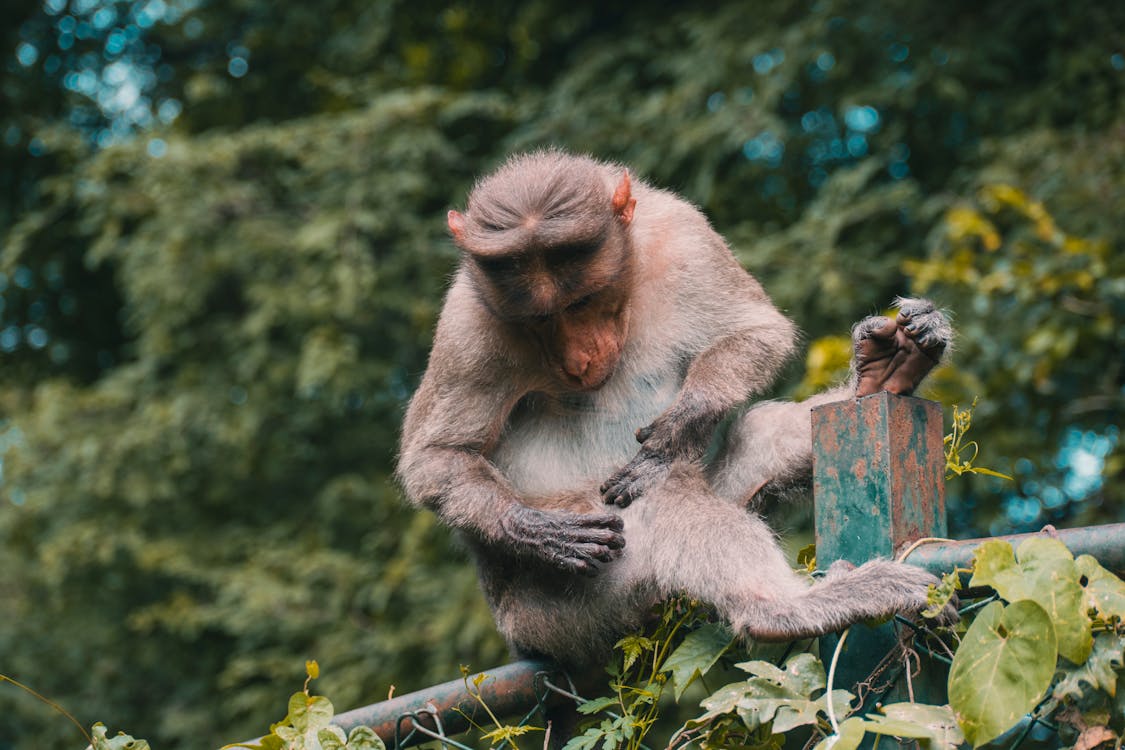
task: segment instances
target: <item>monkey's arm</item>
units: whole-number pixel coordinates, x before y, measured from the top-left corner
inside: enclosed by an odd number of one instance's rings
[[[512,554],[530,556],[567,571],[589,574],[596,573],[596,561],[610,561],[624,547],[622,520],[614,514],[584,514],[534,509],[522,503],[518,493],[486,457],[495,444],[512,408],[522,392],[503,372],[480,357],[479,347],[456,345],[439,328],[428,370],[410,406],[405,420],[397,474],[410,502],[432,509],[445,524],[463,531],[481,542],[509,550]]]
[[[947,318],[928,301],[901,298],[895,301],[900,311],[895,319],[872,315],[853,327],[853,363],[851,376],[844,384],[799,402],[776,401],[759,404],[736,419],[726,437],[726,444],[714,464],[708,468],[710,482],[718,494],[738,501],[754,503],[770,497],[784,497],[790,490],[806,488],[811,475],[812,445],[810,411],[817,406],[885,390],[897,394],[910,394],[939,360],[954,336]]]
[[[670,465],[679,460],[697,461],[703,456],[721,419],[734,408],[769,386],[793,350],[795,334],[792,324],[767,301],[757,304],[746,320],[752,322],[741,329],[723,336],[692,360],[680,392],[672,405],[651,424],[638,430],[637,437],[641,447],[636,457],[601,487],[605,501],[625,507],[665,476]]]

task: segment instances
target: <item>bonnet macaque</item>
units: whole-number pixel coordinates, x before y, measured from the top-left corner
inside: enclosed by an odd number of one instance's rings
[[[655,602],[679,591],[709,603],[743,636],[764,641],[813,637],[867,618],[920,611],[933,577],[918,568],[887,560],[835,566],[814,585],[792,572],[767,524],[751,510],[759,499],[807,479],[811,467],[810,409],[816,405],[878,392],[910,393],[939,360],[952,334],[945,318],[926,300],[900,300],[897,319],[871,317],[854,326],[854,375],[847,384],[799,403],[767,402],[745,411],[732,424],[716,457],[703,463],[721,419],[769,386],[795,348],[796,332],[697,209],[678,197],[634,179],[622,166],[550,149],[515,157],[473,187],[465,212],[449,211],[448,227],[463,256],[441,313],[427,371],[405,417],[398,474],[408,498],[463,534],[478,564],[482,586],[501,632],[518,655],[547,655],[573,667],[602,660],[623,633],[639,624]]]

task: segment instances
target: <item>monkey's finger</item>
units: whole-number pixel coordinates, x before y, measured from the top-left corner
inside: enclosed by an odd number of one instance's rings
[[[922,350],[926,354],[935,360],[939,360],[951,337],[950,330],[947,322],[939,316],[936,320],[928,319],[915,320],[902,327],[905,332]]]
[[[654,431],[654,427],[650,425],[645,427],[640,428],[635,432],[635,436],[638,443],[645,443],[652,435]]]
[[[598,528],[592,529],[575,528],[558,538],[558,543],[568,549],[579,547],[583,548],[591,546],[613,550],[619,550],[624,548],[626,544],[625,536],[618,532]]]
[[[607,546],[598,544],[579,544],[572,547],[572,554],[579,559],[586,560],[596,560],[608,563],[621,555],[619,549],[613,549]]]
[[[604,514],[575,514],[573,520],[574,526],[585,527],[593,527],[609,529],[616,531],[620,531],[624,529],[624,521],[620,516],[610,513]]]
[[[853,329],[853,339],[857,342],[866,339],[892,339],[899,324],[890,318],[881,316],[873,316],[860,321]]]
[[[561,558],[556,563],[558,567],[564,571],[589,577],[595,577],[598,573],[598,568],[593,562],[585,560],[573,558]]]
[[[632,502],[633,498],[627,489],[631,482],[627,476],[620,473],[602,485],[601,490],[605,504],[612,504],[622,508],[626,507]]]
[[[900,297],[895,300],[894,304],[899,307],[899,311],[896,317],[897,321],[900,325],[904,325],[915,317],[924,316],[934,313],[936,309],[932,301],[925,299],[904,298]]]

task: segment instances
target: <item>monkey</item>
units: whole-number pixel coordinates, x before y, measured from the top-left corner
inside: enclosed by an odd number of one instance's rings
[[[621,165],[549,148],[515,156],[472,186],[465,211],[449,210],[446,222],[461,259],[440,313],[427,368],[405,414],[396,475],[409,502],[431,510],[465,540],[499,630],[516,656],[547,656],[572,669],[604,664],[618,638],[639,626],[657,602],[680,592],[707,603],[743,638],[762,641],[797,640],[837,631],[857,621],[922,610],[933,576],[913,566],[877,558],[858,567],[837,563],[815,584],[791,570],[770,527],[753,508],[762,498],[808,480],[811,469],[811,407],[885,390],[908,395],[940,360],[953,335],[946,316],[927,300],[900,299],[897,318],[871,317],[854,326],[853,374],[845,384],[800,402],[766,401],[737,415],[713,457],[708,456],[722,420],[769,387],[796,349],[797,332],[695,205],[636,178]]]

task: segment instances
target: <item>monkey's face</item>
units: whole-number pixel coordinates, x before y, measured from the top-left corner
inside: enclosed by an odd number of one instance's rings
[[[494,315],[505,322],[516,338],[533,342],[541,356],[545,373],[568,389],[594,390],[603,386],[613,373],[621,357],[629,327],[630,256],[626,243],[618,240],[583,246],[570,246],[498,259],[474,259],[478,292],[482,300]]]
[[[523,324],[524,328],[539,346],[549,370],[565,387],[577,390],[596,390],[607,382],[618,365],[628,332],[628,307],[619,289],[612,287],[579,297],[553,314],[539,316]]]

